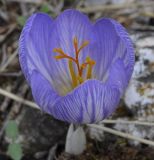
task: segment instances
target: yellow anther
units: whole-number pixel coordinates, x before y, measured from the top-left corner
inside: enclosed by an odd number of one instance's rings
[[[52,52],[56,52],[60,54],[60,55],[55,56],[53,57],[57,60],[62,59],[64,58],[69,59],[75,62],[76,64],[76,59],[73,58],[64,53],[62,49],[60,48],[56,48],[52,50],[54,51]]]
[[[81,50],[89,44],[89,41],[84,41],[83,43],[78,50],[78,54],[79,54]]]
[[[89,79],[92,77],[92,66],[90,65],[88,65],[87,74],[86,78]]]
[[[78,41],[76,36],[73,40],[74,48],[75,48],[75,52],[77,52],[78,48]]]
[[[86,78],[89,79],[92,77],[92,69],[94,64],[95,66],[95,61],[93,60],[89,57],[86,58],[86,62],[88,65],[87,74]]]
[[[58,55],[53,57],[57,60],[65,58],[66,57],[62,55]]]
[[[90,60],[92,59],[88,56],[87,58],[86,56],[86,62],[92,61]]]
[[[77,78],[80,84],[84,82],[83,78],[80,76],[77,77]]]
[[[72,80],[73,89],[74,88],[78,85],[77,79],[73,66],[72,60],[69,60],[69,68]]]
[[[85,69],[87,65],[86,63],[83,63],[81,66],[82,69]]]
[[[87,67],[87,63],[83,63],[80,68],[81,72],[81,75],[79,76],[82,76],[83,70]]]
[[[89,57],[86,57],[86,63],[88,63],[90,65],[95,65],[96,62]]]
[[[64,55],[65,55],[65,54],[61,48],[54,48],[53,51],[54,52]]]

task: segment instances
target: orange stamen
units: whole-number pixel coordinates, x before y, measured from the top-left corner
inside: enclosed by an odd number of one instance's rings
[[[73,89],[74,88],[78,85],[78,84],[76,75],[74,70],[72,61],[70,59],[69,62],[69,68],[72,80]]]
[[[88,65],[87,74],[86,78],[89,79],[92,77],[92,70],[94,64],[95,66],[95,61],[94,61],[90,59],[92,58],[88,57],[86,59]]]
[[[57,61],[59,59],[66,58],[71,60],[75,62],[77,61],[73,58],[64,53],[62,49],[60,48],[55,48],[54,47],[53,52],[56,52],[60,54],[61,55],[54,56],[55,59],[56,57]]]
[[[75,53],[77,53],[78,49],[78,41],[76,36],[73,40],[74,47],[75,49]]]
[[[89,41],[84,41],[83,43],[78,50],[78,55],[80,51],[89,44]]]
[[[61,48],[55,48],[54,47],[53,52],[56,52],[60,54],[65,55],[65,54]]]
[[[53,57],[57,60],[65,58],[66,57],[62,55],[58,55]]]
[[[77,78],[80,84],[84,82],[83,78],[79,76]]]
[[[81,75],[82,77],[83,70],[86,68],[87,64],[85,63],[84,62],[81,66]]]
[[[84,82],[83,74],[82,76],[83,73],[83,70],[87,68],[85,67],[89,67],[87,69],[86,79],[90,79],[92,76],[92,69],[95,64],[95,61],[93,60],[89,57],[87,57],[85,62],[81,64],[79,62],[79,54],[83,48],[85,48],[89,43],[89,41],[85,41],[81,44],[80,48],[79,46],[77,37],[76,36],[73,40],[73,43],[75,51],[75,58],[72,57],[65,53],[64,52],[61,48],[56,48],[52,51],[57,53],[60,54],[53,57],[57,60],[59,60],[65,58],[69,60],[68,63],[70,73],[72,81],[72,85],[74,89],[78,84],[80,84]],[[73,62],[75,62],[78,72],[76,75],[75,70],[73,66]]]

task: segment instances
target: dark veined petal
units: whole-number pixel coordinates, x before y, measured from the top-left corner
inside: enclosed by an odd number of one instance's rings
[[[31,84],[32,92],[34,99],[38,105],[39,105],[42,110],[50,114],[56,118],[71,123],[91,123],[98,122],[108,117],[116,108],[119,102],[121,95],[121,91],[123,91],[127,82],[125,78],[125,72],[121,66],[123,65],[121,60],[119,59],[113,65],[110,70],[110,75],[112,75],[115,77],[110,76],[106,83],[103,83],[97,80],[89,80],[82,84],[67,95],[63,97],[59,96],[56,91],[52,88],[50,84],[39,72],[35,71],[33,71],[31,78]],[[121,74],[118,75],[116,74],[120,71]]]
[[[51,47],[50,49],[51,43],[51,35],[52,21],[50,17],[46,14],[41,13],[37,13],[37,14],[32,15],[28,20],[25,26],[22,31],[20,38],[19,45],[19,58],[22,70],[23,70],[25,76],[29,83],[30,83],[31,75],[34,69],[38,71],[47,79],[51,82],[51,79],[50,74],[52,70],[51,66],[50,68],[51,51]]]
[[[33,71],[31,77],[31,84],[32,94],[35,101],[40,107],[41,110],[46,112],[50,114],[52,113],[50,112],[52,107],[56,101],[59,97],[59,96],[56,91],[52,88],[50,84],[38,71],[34,70]]]
[[[126,78],[125,70],[124,70],[123,66],[123,62],[119,59],[111,66],[109,74],[114,76],[115,77],[110,76],[106,83],[103,83],[97,80],[89,80],[82,84],[77,88],[67,95],[58,100],[57,101],[51,111],[54,117],[61,120],[66,121],[73,123],[91,123],[98,122],[108,117],[116,108],[119,102],[122,93],[128,82]],[[119,71],[121,74],[116,75]]]
[[[93,27],[86,16],[75,10],[67,10],[60,15],[54,22],[45,14],[35,14],[29,19],[24,28],[20,37],[19,56],[22,69],[32,89],[32,93],[35,100],[42,110],[54,116],[55,118],[72,123],[90,123],[97,122],[106,118],[114,111],[127,85],[132,73],[134,62],[134,56],[132,44],[124,28],[119,24],[113,20],[109,19],[103,19],[98,21]],[[94,77],[99,80],[88,80],[72,90],[70,73],[68,67],[68,60],[64,59],[57,61],[53,58],[56,54],[53,51],[54,48],[62,48],[64,52],[71,56],[74,56],[73,40],[74,36],[78,38],[80,44],[86,40],[90,40],[90,44],[82,51],[80,60],[83,60],[88,55],[97,62],[93,69]],[[59,96],[64,95],[66,96]]]
[[[108,80],[106,83],[109,85],[113,86],[114,85],[119,91],[122,96],[127,86],[129,81],[126,75],[126,70],[125,72],[124,64],[122,60],[123,59],[117,59],[111,66],[109,70]]]
[[[92,25],[87,16],[76,10],[68,9],[62,13],[55,19],[53,28],[52,29],[52,46],[53,48],[57,47],[62,48],[64,52],[73,57],[75,56],[75,50],[73,44],[73,40],[75,37],[79,40],[78,41],[80,47],[82,43],[87,40],[88,42],[90,39],[90,34],[92,27]],[[80,57],[81,55],[81,60],[83,56],[86,57],[85,53],[86,54],[89,54],[89,47],[85,47],[85,49],[81,50]],[[55,55],[54,52],[53,54]]]
[[[58,61],[54,58],[57,54],[53,52],[53,48],[62,48],[65,53],[74,57],[73,38],[77,37],[80,46],[83,42],[83,41],[88,40],[90,34],[89,33],[91,28],[91,24],[87,16],[77,11],[73,10],[66,10],[53,21],[51,19],[48,15],[41,13],[35,14],[29,18],[22,32],[20,37],[19,48],[19,57],[21,66],[27,80],[30,82],[30,75],[34,69],[38,71],[49,81],[56,91],[63,95],[72,90],[71,79],[68,67],[68,60],[64,59]],[[81,59],[87,55],[89,50],[87,46],[82,52],[84,51],[84,54],[81,53]]]
[[[56,18],[53,25],[52,30],[51,47],[52,51],[55,48],[60,48],[68,55],[72,57],[75,57],[75,50],[73,44],[73,39],[76,37],[78,39],[79,47],[85,40],[89,40],[91,27],[92,26],[87,16],[78,11],[69,9],[65,11]],[[64,86],[66,87],[66,93],[68,89],[69,90],[72,90],[71,79],[70,73],[68,65],[68,59],[61,59],[57,62],[53,57],[57,55],[57,53],[52,52],[52,60],[51,68],[53,68],[51,75],[52,78],[55,83],[54,84],[55,88],[60,92],[62,92],[61,88]],[[84,59],[89,52],[89,45],[82,50],[81,50],[79,58],[80,58],[80,60]]]
[[[112,113],[115,109],[119,101],[120,97],[120,93],[117,88],[115,88],[109,85],[103,85],[100,81],[94,80],[88,80],[78,88],[76,89],[71,93],[57,101],[51,111],[54,117],[58,119],[72,123],[93,123],[102,120]]]
[[[125,28],[116,21],[112,19],[111,21],[115,27],[116,31],[117,31],[118,35],[121,39],[123,43],[124,45],[125,43],[126,50],[124,54],[123,53],[121,57],[123,60],[124,64],[126,72],[126,73],[128,80],[130,79],[133,71],[135,60],[135,55],[132,41],[131,41],[130,37]],[[120,50],[119,51],[120,53]]]
[[[134,64],[134,55],[133,46],[128,34],[122,25],[121,25],[117,22],[111,19],[104,18],[99,20],[98,20],[94,26],[93,27],[93,33],[92,37],[93,42],[91,48],[95,54],[91,54],[91,57],[96,61],[96,65],[94,69],[94,74],[96,78],[97,79],[105,81],[104,80],[104,79],[112,64],[119,58],[123,61],[124,65],[124,69],[126,70],[126,75],[128,79],[129,80],[131,76]]]

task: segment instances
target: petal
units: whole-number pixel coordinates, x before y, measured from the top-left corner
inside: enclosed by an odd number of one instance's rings
[[[34,70],[32,73],[31,78],[31,84],[32,94],[35,101],[40,107],[42,110],[50,114],[52,113],[50,112],[52,107],[56,101],[59,97],[59,96],[56,91],[52,88],[50,84],[38,71]]]
[[[28,20],[25,26],[22,31],[20,38],[19,45],[19,58],[21,66],[21,67],[28,82],[30,82],[30,78],[33,70],[36,70],[40,72],[44,77],[50,81],[51,81],[50,74],[50,73],[52,70],[50,67],[51,50],[50,46],[51,42],[51,35],[52,21],[50,17],[46,14],[41,13],[37,13],[37,14],[32,15]]]
[[[119,59],[115,62],[115,63],[111,65],[108,78],[105,83],[100,82],[102,81],[94,80],[89,80],[82,84],[77,88],[67,95],[57,100],[57,101],[51,109],[53,111],[51,111],[54,117],[58,119],[72,123],[91,123],[98,122],[106,118],[113,113],[113,112],[116,108],[123,93],[128,83],[128,82],[124,68],[123,60]]]
[[[112,23],[115,27],[116,31],[118,35],[121,39],[122,41],[122,45],[125,44],[125,49],[126,49],[125,53],[123,53],[121,57],[122,57],[126,71],[126,73],[128,80],[130,79],[133,71],[135,60],[135,55],[134,51],[133,44],[129,36],[129,35],[124,27],[114,20],[111,20]],[[121,47],[120,44],[118,49]],[[119,51],[120,53],[120,50],[118,50]]]
[[[103,18],[96,22],[96,23],[93,27],[93,33],[92,38],[93,36],[93,42],[91,48],[92,49],[94,54],[91,54],[91,57],[96,61],[96,65],[94,69],[94,74],[96,78],[100,80],[104,80],[105,75],[108,71],[111,65],[119,58],[121,58],[124,64],[124,65],[126,72],[126,76],[127,76],[129,80],[132,73],[132,72],[134,64],[134,53],[132,43],[125,29],[117,22],[111,19],[109,19]]]
[[[33,96],[37,104],[45,111],[52,115],[56,118],[65,121],[73,123],[90,123],[97,122],[109,116],[115,109],[127,85],[131,75],[134,63],[134,56],[131,42],[127,34],[121,25],[114,21],[109,19],[100,20],[93,27],[86,16],[77,11],[71,10],[67,10],[58,17],[54,22],[45,14],[34,14],[28,21],[22,32],[20,39],[19,56],[22,69],[27,79],[31,86]],[[85,40],[90,40],[90,45],[82,51],[80,60],[83,60],[89,53],[96,62],[94,73],[99,80],[104,80],[104,83],[97,80],[89,80],[79,86],[67,95],[66,93],[72,89],[70,76],[68,66],[68,60],[64,59],[57,62],[54,58],[55,54],[53,51],[54,48],[62,48],[65,52],[71,56],[74,56],[73,38],[77,36],[80,44]],[[58,95],[66,95],[62,97]]]
[[[92,123],[97,122],[105,118],[112,113],[115,109],[119,101],[120,97],[120,93],[117,88],[107,85],[103,85],[100,81],[94,80],[88,80],[77,88],[71,93],[64,97],[63,97],[57,101],[52,109],[53,116],[58,119],[72,123]]]
[[[116,62],[112,64],[109,71],[109,77],[107,83],[111,85],[113,84],[116,85],[116,86],[119,90],[121,93],[122,94],[126,88],[128,84],[128,81],[124,67],[124,64],[122,60],[120,59],[119,59],[115,61]]]
[[[52,30],[52,40],[51,49],[57,48],[61,48],[66,54],[72,57],[75,57],[75,51],[73,45],[73,40],[76,36],[78,38],[79,46],[86,40],[89,40],[91,27],[91,24],[87,16],[86,16],[78,11],[74,10],[67,10],[57,17],[57,18],[54,22]],[[60,92],[62,87],[65,86],[66,90],[72,90],[71,79],[71,78],[68,66],[68,59],[62,59],[57,61],[53,58],[52,58],[51,62],[52,60],[51,68],[53,69],[51,75],[52,78],[55,83],[54,84],[56,89]],[[80,54],[80,60],[84,59],[88,53],[89,51],[89,47],[85,47]],[[54,56],[58,54],[53,52],[52,55],[54,58]],[[66,93],[66,91],[65,94],[61,94],[63,95],[67,94]]]
[[[73,40],[76,36],[77,37],[79,45],[79,46],[86,40],[90,40],[90,34],[92,27],[92,25],[87,16],[76,10],[69,9],[67,10],[66,10],[55,19],[53,28],[52,39],[53,48],[59,47],[63,49],[63,51],[69,55],[74,57],[75,56],[74,52],[75,52],[73,44]],[[88,49],[83,49],[81,52],[81,57],[84,56],[86,50],[87,53],[88,51]],[[55,55],[54,52],[53,54]]]
[[[103,119],[108,117],[116,108],[118,104],[120,99],[121,93],[125,87],[126,82],[127,82],[125,78],[126,76],[122,66],[123,64],[119,58],[113,65],[110,70],[110,74],[109,78],[105,84],[97,80],[89,80],[84,83],[67,95],[61,98],[57,93],[51,86],[49,82],[37,71],[33,71],[31,78],[31,84],[32,92],[34,99],[41,109],[46,112],[58,119],[72,123],[91,123],[98,122]],[[122,73],[117,75],[118,72]]]

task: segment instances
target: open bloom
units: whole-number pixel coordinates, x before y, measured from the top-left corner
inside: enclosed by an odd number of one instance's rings
[[[127,86],[133,70],[134,62],[134,54],[131,41],[125,29],[120,24],[113,20],[105,18],[99,19],[96,23],[92,24],[87,17],[78,11],[74,10],[66,10],[54,20],[47,15],[42,13],[38,13],[31,16],[24,27],[20,37],[19,50],[19,58],[22,70],[27,80],[31,87],[34,99],[41,109],[58,119],[72,123],[93,123],[102,120],[110,115],[115,109],[118,104],[121,97]]]

